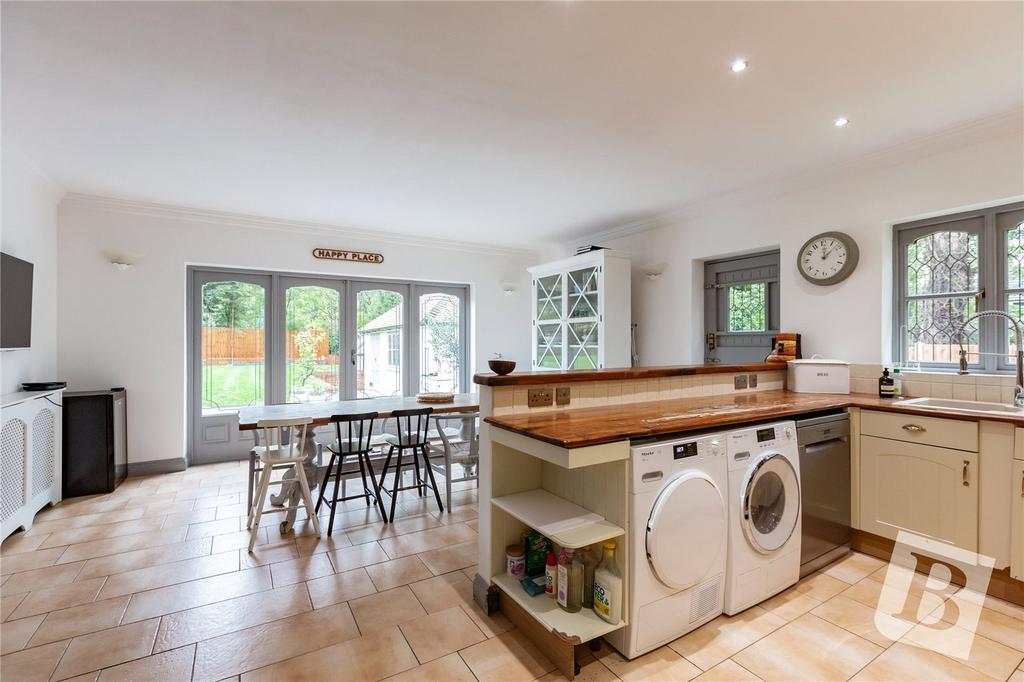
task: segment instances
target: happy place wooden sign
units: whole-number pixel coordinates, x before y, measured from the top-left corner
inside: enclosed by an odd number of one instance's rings
[[[322,248],[314,248],[311,254],[316,258],[330,260],[358,262],[376,264],[381,264],[385,261],[383,255],[379,253],[342,250]]]

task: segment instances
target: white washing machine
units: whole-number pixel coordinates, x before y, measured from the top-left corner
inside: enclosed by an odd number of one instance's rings
[[[787,421],[732,431],[726,436],[730,500],[729,547],[724,612],[732,616],[766,599],[798,581],[800,568],[801,504],[798,448],[794,422]]]
[[[634,538],[629,556],[628,625],[605,638],[628,659],[668,643],[722,613],[727,554],[728,510],[726,451],[723,435],[684,438],[631,447],[631,499],[629,527]]]

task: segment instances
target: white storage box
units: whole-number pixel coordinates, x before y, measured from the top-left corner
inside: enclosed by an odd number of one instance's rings
[[[807,393],[850,394],[850,363],[845,361],[832,359],[813,358],[809,359],[792,360],[787,363],[787,389],[794,392]]]

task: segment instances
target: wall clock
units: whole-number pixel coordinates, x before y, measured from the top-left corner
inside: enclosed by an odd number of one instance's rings
[[[806,280],[816,285],[833,285],[846,279],[856,268],[859,257],[859,249],[853,238],[842,232],[830,231],[816,235],[803,244],[797,255],[797,265],[800,272]]]

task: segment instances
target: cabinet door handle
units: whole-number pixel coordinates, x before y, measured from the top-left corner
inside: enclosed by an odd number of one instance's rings
[[[964,487],[969,487],[968,475],[970,462],[967,460],[963,460],[962,478],[962,482]]]
[[[925,427],[917,424],[906,424],[901,427],[906,431],[916,433],[922,433],[926,431]]]

